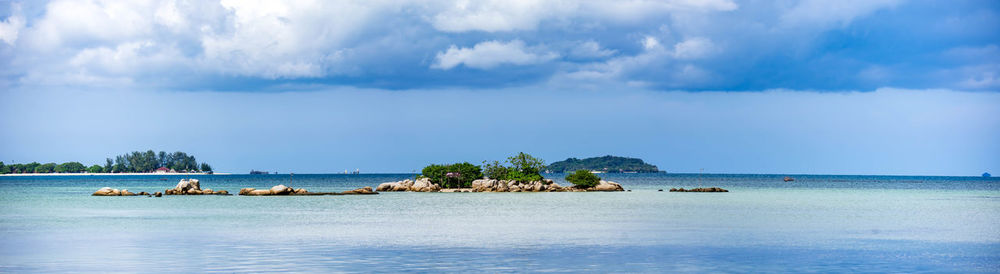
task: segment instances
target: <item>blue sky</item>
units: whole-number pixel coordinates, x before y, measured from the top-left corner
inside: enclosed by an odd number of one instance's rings
[[[0,3],[0,111],[0,158],[4,162],[100,162],[105,156],[145,149],[190,152],[222,171],[245,172],[251,168],[289,172],[334,172],[357,168],[372,172],[412,171],[428,163],[498,159],[522,150],[551,161],[608,154],[639,157],[672,172],[798,173],[975,175],[1000,169],[1000,6],[997,1],[675,1],[349,1],[307,2],[261,1],[20,1]]]

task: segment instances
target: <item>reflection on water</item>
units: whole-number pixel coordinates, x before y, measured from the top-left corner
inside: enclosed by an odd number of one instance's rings
[[[698,175],[626,174],[606,175],[634,192],[608,193],[387,193],[371,196],[254,197],[225,196],[127,197],[88,197],[97,188],[105,186],[153,192],[174,186],[176,179],[166,182],[143,177],[88,177],[0,178],[0,233],[5,239],[0,248],[0,272],[68,271],[149,271],[172,272],[298,271],[395,272],[399,271],[510,272],[534,271],[571,272],[671,272],[676,271],[771,272],[924,272],[1000,272],[1000,192],[996,181],[970,177],[797,176],[795,185],[781,182],[782,175],[704,175],[698,182]],[[297,175],[292,185],[316,191],[339,191],[413,176],[403,175]],[[202,176],[203,187],[234,190],[287,183],[287,176]],[[655,191],[660,188],[718,186],[734,190],[729,193],[672,193]]]

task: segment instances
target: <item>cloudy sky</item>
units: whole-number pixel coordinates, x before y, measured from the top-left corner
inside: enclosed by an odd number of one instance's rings
[[[252,168],[285,172],[335,172],[356,168],[371,172],[409,172],[429,163],[499,159],[522,150],[550,161],[607,154],[640,157],[670,172],[798,173],[974,175],[1000,169],[1000,1],[733,1],[727,0],[601,1],[222,1],[0,1],[0,133],[0,162],[101,162],[104,157],[133,150],[186,151],[224,171],[243,173]]]

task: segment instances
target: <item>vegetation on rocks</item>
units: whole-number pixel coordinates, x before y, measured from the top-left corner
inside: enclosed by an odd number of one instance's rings
[[[491,179],[517,181],[522,182],[539,181],[543,179],[540,173],[545,167],[543,160],[534,157],[525,153],[521,152],[516,155],[508,158],[504,163],[498,161],[488,162],[484,162],[485,170],[485,176]]]
[[[571,174],[566,176],[565,179],[576,186],[585,188],[597,186],[600,182],[601,178],[587,170],[578,170]]]
[[[482,178],[483,174],[480,166],[474,165],[467,162],[445,165],[432,164],[422,169],[421,176],[426,177],[432,182],[446,188],[455,188],[470,187],[473,180]]]

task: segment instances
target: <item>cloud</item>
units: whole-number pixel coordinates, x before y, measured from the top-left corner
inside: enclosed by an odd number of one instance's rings
[[[781,19],[788,27],[798,27],[805,24],[832,25],[843,26],[848,24],[856,18],[864,16],[881,9],[888,8],[898,5],[903,0],[849,0],[830,2],[832,1],[814,0],[805,0],[799,2],[791,8],[781,15]]]
[[[136,88],[258,90],[295,85],[313,86],[338,85],[367,88],[416,89],[435,87],[488,88],[563,81],[566,85],[631,84],[660,89],[709,90],[759,90],[775,88],[844,90],[895,87],[994,90],[1000,32],[1000,6],[964,0],[948,5],[920,2],[879,0],[838,3],[815,1],[753,3],[727,0],[529,1],[475,1],[453,0],[413,1],[181,1],[177,0],[121,1],[101,0],[85,1],[55,0],[15,4],[0,20],[0,87],[15,85],[59,86],[126,84]]]
[[[524,42],[520,40],[514,40],[509,42],[493,41],[487,41],[479,43],[471,48],[459,48],[453,45],[446,52],[439,52],[436,57],[436,62],[430,67],[437,69],[448,70],[463,64],[467,67],[479,69],[490,69],[504,64],[519,65],[528,65],[541,63],[549,61],[559,56],[555,53],[551,52],[545,52],[538,49],[530,49],[526,48]]]
[[[6,19],[0,22],[0,41],[3,41],[9,45],[13,45],[17,41],[19,32],[25,25],[25,20],[21,12],[20,6],[12,3],[12,15]]]
[[[707,56],[716,50],[714,44],[708,39],[700,37],[695,37],[683,41],[674,45],[674,57],[678,59],[698,59]]]
[[[492,0],[474,1],[462,0],[460,1],[449,1],[446,8],[432,17],[431,21],[434,27],[439,30],[449,32],[484,31],[489,32],[523,30],[534,30],[540,22],[550,16],[558,16],[576,8],[572,3],[563,3],[559,1]]]
[[[523,0],[483,0],[479,1],[457,0],[455,1],[444,1],[435,15],[429,20],[436,29],[447,32],[467,32],[471,31],[500,32],[536,30],[543,21],[555,21],[598,20],[619,23],[640,23],[650,17],[678,12],[732,11],[738,8],[737,4],[729,0],[641,0],[619,1],[545,1]]]
[[[587,59],[591,59],[608,57],[613,55],[617,52],[615,50],[607,49],[602,48],[600,44],[595,41],[586,41],[576,45],[576,46],[569,50],[569,54],[568,55],[576,58]]]

